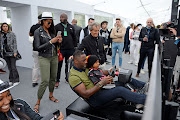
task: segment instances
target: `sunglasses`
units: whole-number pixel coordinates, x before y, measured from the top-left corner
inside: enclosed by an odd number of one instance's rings
[[[48,25],[52,24],[52,22],[48,22]]]

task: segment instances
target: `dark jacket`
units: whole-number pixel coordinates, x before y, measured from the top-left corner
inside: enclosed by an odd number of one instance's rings
[[[177,55],[180,56],[180,41],[177,45],[177,49],[178,49]]]
[[[9,31],[9,33],[8,31],[6,35],[7,39],[7,46],[10,50],[11,52],[16,53],[17,53],[17,43],[15,34],[11,31]],[[2,46],[4,45],[5,39],[4,33],[2,33],[4,32],[0,33],[0,53],[2,53],[4,48]]]
[[[148,37],[148,30],[145,26],[143,29],[142,27],[139,37],[139,41],[141,41],[142,43],[141,48],[155,48],[155,44],[159,44],[160,39],[159,32],[156,30],[158,29],[156,29],[153,27],[152,26],[149,33],[149,37],[148,42],[144,41],[143,40],[143,39],[145,36],[146,34]]]
[[[91,71],[88,72],[88,76],[89,78],[93,83],[95,85],[105,77],[105,75],[103,73],[102,69],[98,68],[99,69],[93,69],[95,68],[89,70]]]
[[[79,43],[80,31],[81,33],[82,28],[76,24],[73,25],[74,27],[77,40],[77,43]]]
[[[56,36],[54,34],[50,34],[51,37],[49,37],[47,33],[43,28],[42,26],[40,27],[39,28],[35,30],[34,34],[33,49],[34,51],[38,51],[39,52],[39,56],[48,57],[52,57],[53,55],[53,50],[55,50],[57,54],[57,46],[60,44],[58,42],[54,44],[50,44],[52,43],[48,42]]]
[[[30,28],[30,33],[31,33],[33,37],[34,35],[35,30],[39,28],[39,27],[42,25],[38,23],[34,25]]]
[[[87,37],[85,36],[89,35],[89,31],[88,26],[84,28],[83,29],[84,33],[84,37]]]
[[[62,37],[61,50],[75,49],[73,48],[77,47],[77,40],[74,27],[70,24],[68,22],[67,25],[67,29],[66,27],[67,35],[68,36],[64,36],[64,25],[63,27],[62,23],[60,23],[56,25],[55,28],[56,32],[61,31],[62,35]]]
[[[78,49],[82,51],[85,50],[87,56],[88,55],[94,55],[98,56],[100,60],[100,64],[103,64],[105,62],[104,49],[103,42],[104,44],[103,38],[101,37],[96,37],[98,38],[93,37],[91,34],[87,36],[82,40],[82,42],[78,48]]]
[[[26,102],[20,99],[16,99],[18,100],[14,100],[14,104],[17,108],[17,110],[18,110],[25,114],[33,120],[38,120],[42,119],[42,118],[38,113],[34,112]],[[5,114],[1,112],[0,113],[0,120],[8,120]],[[10,111],[7,112],[7,113],[9,117],[13,118],[13,117]]]
[[[110,37],[110,32],[107,30],[105,31],[101,29],[100,32],[100,36],[102,36],[104,40],[104,44],[110,46],[110,44],[112,40]],[[103,34],[105,35],[107,36],[103,36]]]
[[[129,25],[126,29],[126,32],[124,38],[124,43],[125,45],[129,45],[130,44],[129,35],[130,26]]]

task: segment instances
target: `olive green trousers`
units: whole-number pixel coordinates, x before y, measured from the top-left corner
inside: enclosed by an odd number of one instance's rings
[[[38,94],[38,99],[42,99],[43,96],[45,91],[46,91],[47,85],[49,88],[49,92],[53,92],[54,91],[54,87],[57,75],[58,63],[58,56],[53,56],[49,58],[44,58],[46,57],[39,56],[39,64],[41,77],[41,81],[38,91],[37,96]]]

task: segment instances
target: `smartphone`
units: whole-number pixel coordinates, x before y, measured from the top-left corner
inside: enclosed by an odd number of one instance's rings
[[[57,119],[60,115],[60,111],[58,109],[57,111],[53,113],[54,117],[54,120],[59,120]]]
[[[63,32],[59,31],[58,30],[57,35],[61,35],[61,33]]]

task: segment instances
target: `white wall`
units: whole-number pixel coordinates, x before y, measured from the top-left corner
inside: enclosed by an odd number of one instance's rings
[[[88,24],[88,20],[90,17],[94,18],[95,11],[94,10],[93,6],[79,2],[75,0],[48,0],[0,0],[0,6],[9,7],[11,8],[11,12],[12,28],[15,33],[17,37],[17,41],[18,49],[20,53],[22,56],[22,60],[19,60],[17,63],[18,66],[29,67],[27,68],[32,68],[33,63],[32,52],[32,45],[28,42],[29,37],[29,33],[30,27],[38,22],[38,18],[37,20],[38,14],[39,14],[45,11],[49,12],[48,11],[53,13],[54,17],[54,23],[55,25],[60,22],[60,14],[65,13],[68,15],[68,22],[71,23],[71,22],[74,17],[74,13],[78,13],[86,15],[85,16],[85,22],[86,26]],[[110,12],[106,14],[106,13],[101,11],[99,14],[107,16],[111,16]],[[4,18],[4,14],[2,18]]]
[[[18,66],[29,67],[27,68],[32,68],[33,63],[32,54],[32,46],[29,42],[28,40],[29,32],[30,27],[33,19],[31,19],[32,14],[31,13],[31,6],[20,6],[22,7],[17,7],[11,8],[12,18],[12,30],[16,35],[18,49],[20,53],[22,56],[22,60],[19,60],[17,63]]]
[[[0,23],[7,22],[9,25],[10,23],[10,19],[7,18],[6,7],[0,7]]]

